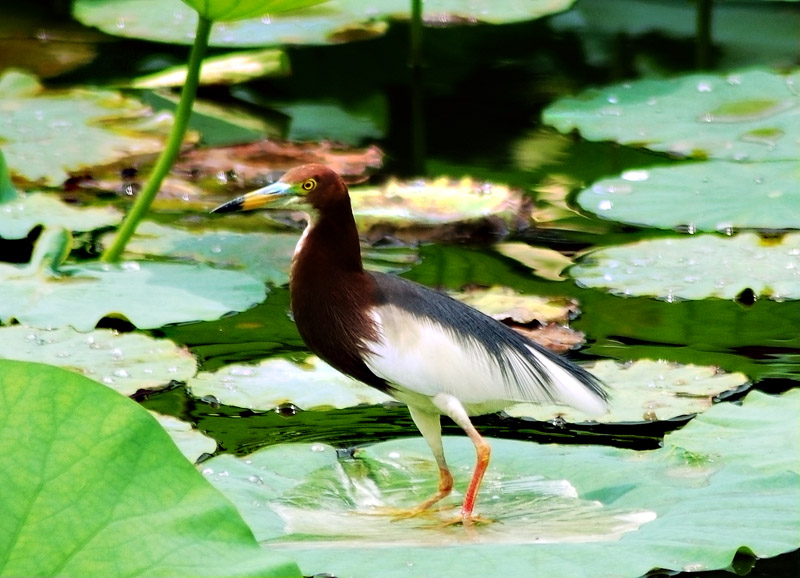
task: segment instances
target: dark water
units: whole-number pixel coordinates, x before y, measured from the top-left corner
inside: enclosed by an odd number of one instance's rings
[[[526,134],[548,131],[538,121],[542,108],[560,95],[645,74],[664,75],[693,71],[696,50],[692,37],[655,29],[640,33],[603,34],[589,22],[584,34],[595,35],[606,50],[602,58],[588,49],[577,35],[550,20],[529,23],[425,30],[425,66],[416,75],[407,67],[407,26],[395,24],[384,38],[343,45],[289,49],[293,72],[292,78],[260,81],[232,90],[213,88],[201,90],[201,97],[240,105],[239,96],[255,102],[254,94],[277,100],[320,98],[348,107],[374,93],[386,107],[384,137],[355,144],[377,143],[386,153],[385,166],[373,180],[392,175],[464,175],[506,183],[530,191],[554,173],[568,174],[579,186],[629,168],[675,162],[666,156],[607,143],[589,143],[575,139],[560,157],[531,167],[515,159],[514,144]],[[572,326],[588,335],[587,346],[571,355],[578,360],[606,357],[622,360],[657,358],[745,372],[755,388],[774,393],[800,386],[800,302],[703,300],[670,303],[647,298],[623,298],[573,285],[540,280],[519,264],[486,250],[484,243],[421,246],[421,262],[403,275],[430,286],[456,289],[468,284],[507,285],[526,293],[576,296],[583,312]],[[404,407],[350,409],[325,412],[305,412],[289,407],[261,414],[230,407],[216,407],[190,397],[181,386],[140,399],[147,408],[186,419],[217,440],[221,451],[244,455],[267,445],[298,441],[320,441],[342,448],[419,434]],[[275,355],[301,358],[307,352],[287,314],[288,292],[278,287],[258,308],[215,322],[169,327],[153,332],[189,346],[206,371],[228,364]],[[643,450],[657,447],[665,433],[686,424],[685,419],[641,425],[585,427],[518,420],[500,416],[482,416],[473,421],[484,435],[549,443],[598,443]],[[157,58],[181,60],[186,50],[125,40],[106,39],[95,63],[51,82],[55,83],[103,81],[125,70],[133,74]],[[534,228],[520,233],[515,240],[571,251],[669,233],[586,220],[585,231]],[[795,576],[800,561],[797,552],[757,562],[743,554],[733,570],[756,577]],[[730,42],[710,50],[711,65],[751,65]],[[678,574],[678,577],[730,578],[730,571]],[[786,64],[783,51],[763,56],[765,65]],[[765,9],[779,28],[783,8],[770,5]],[[226,135],[206,134],[208,142],[225,142]],[[445,423],[444,434],[461,435],[459,428]],[[683,7],[685,19],[694,19],[690,4]],[[318,137],[335,138],[321,124]],[[256,107],[267,117],[277,113]],[[769,28],[758,31],[767,38]]]

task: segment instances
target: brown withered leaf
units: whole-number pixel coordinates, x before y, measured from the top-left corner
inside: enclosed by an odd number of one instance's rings
[[[554,322],[540,327],[534,328],[512,325],[511,328],[533,341],[557,353],[563,353],[576,348],[583,344],[585,340],[585,334]]]

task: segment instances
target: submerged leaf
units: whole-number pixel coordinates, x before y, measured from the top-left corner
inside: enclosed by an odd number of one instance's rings
[[[740,389],[748,384],[748,378],[740,373],[723,373],[718,368],[676,364],[664,361],[640,360],[624,364],[620,364],[611,360],[602,360],[584,367],[606,385],[611,397],[609,412],[603,415],[588,417],[577,410],[562,406],[527,404],[518,404],[507,409],[506,414],[516,417],[527,417],[542,421],[546,421],[558,418],[569,422],[636,423],[666,420],[688,416],[705,411],[713,405],[715,397]]]
[[[19,325],[0,328],[0,357],[22,361],[30,361],[63,367],[84,375],[107,386],[124,395],[131,395],[140,390],[155,390],[167,387],[174,381],[185,381],[196,373],[197,365],[193,356],[186,350],[165,339],[155,339],[142,334],[130,333],[118,333],[112,330],[102,329],[81,333],[69,327],[57,329],[37,329]]]
[[[800,299],[800,233],[789,233],[774,241],[764,240],[754,233],[741,233],[733,237],[726,237],[710,234],[675,238],[649,239],[625,245],[609,247],[589,253],[568,272],[580,284],[587,287],[600,287],[622,295],[649,295],[672,301],[678,299],[702,299],[713,297],[732,299],[749,290],[757,297],[767,297],[773,299]]]
[[[303,573],[331,572],[337,575],[387,578],[407,576],[410,568],[421,576],[524,575],[533,565],[542,576],[641,576],[656,568],[671,570],[726,568],[742,547],[761,557],[792,551],[800,545],[800,476],[797,472],[796,447],[800,433],[796,419],[775,419],[769,424],[773,444],[768,452],[758,443],[763,415],[782,406],[795,414],[800,410],[800,395],[794,392],[778,398],[758,395],[733,414],[721,403],[684,427],[678,446],[668,434],[661,449],[643,452],[602,446],[546,445],[498,439],[492,440],[492,459],[478,500],[477,511],[496,522],[467,529],[439,524],[458,515],[445,507],[458,504],[474,464],[474,447],[466,437],[444,439],[448,460],[456,479],[456,492],[440,511],[435,508],[426,516],[396,521],[379,511],[383,506],[411,507],[435,491],[438,470],[422,438],[377,443],[357,451],[354,458],[338,459],[334,448],[320,444],[275,445],[243,458],[222,455],[205,463],[203,473],[238,506],[259,540],[289,550],[301,560]],[[714,454],[692,453],[680,445],[688,438],[704,437],[705,423],[722,423],[734,439],[751,438],[747,445],[715,443]],[[764,457],[765,453],[787,456],[783,467]]]
[[[138,404],[84,377],[62,369],[38,364],[0,360],[0,403],[4,409],[0,425],[0,467],[5,475],[0,494],[4,509],[0,529],[0,574],[7,576],[218,576],[223,575],[293,577],[301,576],[292,561],[260,547],[234,507],[209,485],[180,453],[159,424]]]

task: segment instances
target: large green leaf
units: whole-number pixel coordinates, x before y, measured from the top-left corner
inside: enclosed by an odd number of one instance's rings
[[[754,295],[776,299],[800,299],[800,233],[789,233],[776,240],[764,240],[754,233],[741,233],[731,238],[712,234],[646,240],[624,245],[605,248],[590,253],[568,272],[582,286],[605,288],[614,293],[627,296],[640,295],[656,296],[671,301],[678,299],[702,299],[710,297],[732,299],[749,289]]]
[[[769,229],[800,229],[800,169],[796,160],[772,162],[768,164],[750,164],[713,161],[625,171],[620,176],[599,180],[578,195],[577,202],[582,208],[603,218],[635,224],[666,228],[684,227],[690,231],[719,231],[744,228]]]
[[[587,578],[600,576],[639,577],[654,568],[695,571],[728,567],[741,547],[759,556],[773,556],[800,547],[800,480],[797,447],[800,427],[794,419],[770,419],[769,415],[796,415],[800,410],[800,392],[794,391],[779,397],[753,393],[737,412],[720,403],[685,427],[677,439],[668,434],[661,449],[643,452],[606,447],[542,445],[516,441],[492,440],[493,456],[478,503],[479,512],[497,522],[470,530],[436,525],[438,520],[455,517],[455,510],[434,511],[429,517],[397,521],[376,511],[375,507],[408,507],[435,490],[437,469],[422,438],[381,443],[357,451],[354,458],[337,459],[336,450],[320,443],[272,446],[241,459],[222,455],[203,464],[203,473],[238,506],[259,540],[290,550],[300,559],[304,573],[330,572],[338,576],[381,577],[408,576],[410,568],[416,575],[442,577],[527,575],[533,567],[539,575]],[[474,463],[474,449],[467,438],[445,438],[448,460],[455,473],[457,491],[463,491]],[[707,423],[722,426],[729,435],[706,450],[701,441],[708,432]],[[759,441],[763,431],[771,443],[769,453]],[[456,505],[461,497],[458,493],[447,502]]]
[[[610,140],[683,156],[743,161],[764,160],[796,160],[800,155],[800,107],[796,106],[800,74],[798,70],[786,76],[758,69],[750,69],[721,76],[708,73],[696,74],[665,80],[647,79],[588,91],[577,97],[564,98],[549,106],[543,113],[544,122],[552,125],[562,132],[579,131],[587,140]]]
[[[0,127],[0,136],[10,169],[16,174],[30,181],[51,185],[60,185],[73,173],[84,171],[90,167],[106,164],[135,155],[158,153],[162,148],[171,121],[168,116],[153,117],[151,110],[136,100],[113,91],[89,89],[45,91],[32,76],[15,71],[7,71],[0,78],[0,108],[4,121]]]
[[[262,282],[240,272],[219,270],[203,265],[141,261],[127,261],[115,264],[93,262],[76,265],[60,265],[68,253],[69,244],[64,238],[64,232],[52,230],[43,232],[35,247],[30,264],[23,266],[0,263],[0,280],[3,297],[0,301],[0,322],[7,323],[13,320],[35,328],[50,328],[70,325],[80,331],[90,331],[103,317],[123,317],[139,328],[155,328],[171,323],[217,319],[232,311],[242,311],[264,300],[267,292]]]
[[[4,477],[0,490],[3,514],[0,518],[0,574],[6,576],[202,576],[206,575],[299,576],[296,566],[283,557],[259,547],[234,507],[211,487],[181,454],[158,423],[139,405],[84,377],[62,369],[38,364],[0,360],[0,461]]]
[[[82,374],[111,388],[124,395],[131,395],[140,390],[155,390],[167,387],[174,381],[184,382],[197,372],[197,364],[191,353],[166,339],[157,339],[138,333],[124,333],[103,329],[80,333],[69,327],[42,330],[20,325],[0,327],[0,358],[37,362],[60,366]]]
[[[321,5],[278,15],[268,8],[257,11],[258,18],[214,25],[210,41],[212,46],[262,46],[282,44],[316,44],[335,43],[383,34],[387,28],[386,19],[408,19],[410,12],[409,0],[332,0]],[[174,43],[191,44],[198,14],[178,0],[78,0],[73,3],[73,16],[87,26],[95,26],[109,34]],[[568,9],[575,0],[506,0],[470,2],[466,3],[461,0],[427,0],[424,9],[424,17],[432,24],[438,26],[480,22],[498,23],[531,20]],[[205,0],[191,0],[206,14],[232,19],[231,15],[240,16],[243,12],[231,12],[227,15],[213,8],[209,10],[203,8]],[[239,3],[249,11],[254,4],[249,1]],[[169,19],[164,18],[165,13],[170,15]],[[234,5],[232,1],[222,4]]]

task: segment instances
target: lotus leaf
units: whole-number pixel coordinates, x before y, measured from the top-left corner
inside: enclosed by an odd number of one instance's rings
[[[773,160],[796,160],[800,154],[800,109],[797,105],[797,94],[800,87],[800,71],[785,76],[758,69],[748,69],[722,76],[704,73],[663,80],[648,79],[592,90],[576,97],[562,99],[549,106],[543,113],[543,121],[566,133],[577,129],[587,140],[608,140],[688,157],[711,158],[740,161]]]
[[[410,9],[407,0],[332,0],[321,5],[283,14],[262,7],[254,12],[259,17],[231,23],[218,23],[212,30],[210,42],[212,46],[248,46],[259,47],[282,44],[323,44],[362,39],[383,34],[387,28],[386,19],[408,19]],[[73,16],[85,25],[97,27],[109,34],[171,43],[188,44],[192,42],[198,14],[178,0],[77,0],[73,5]],[[521,3],[517,0],[503,0],[464,3],[460,0],[428,0],[425,4],[424,19],[437,26],[479,22],[498,23],[531,20],[568,9],[575,0],[531,0]],[[229,20],[241,17],[245,13],[237,11],[220,12],[215,9],[209,10],[203,7],[200,12]],[[235,3],[227,2],[229,7],[241,4],[250,12],[254,3]],[[202,6],[205,2],[191,0],[193,5]]]
[[[672,363],[664,361],[642,360],[621,364],[608,359],[584,366],[594,375],[607,385],[611,396],[610,410],[607,414],[590,418],[571,408],[530,404],[518,404],[507,409],[506,413],[515,417],[528,417],[542,421],[558,418],[570,422],[631,423],[673,419],[703,412],[712,406],[715,397],[725,393],[740,389],[748,383],[747,377],[740,373],[725,373],[716,368]]]
[[[204,398],[210,397],[225,405],[264,411],[289,403],[305,410],[337,409],[366,404],[378,404],[393,400],[389,396],[340,373],[312,355],[301,365],[279,358],[264,360],[256,365],[229,365],[213,373],[202,372],[188,381],[187,388],[193,397]]]
[[[211,231],[191,232],[187,230],[146,221],[138,227],[135,235],[126,247],[127,254],[150,256],[163,256],[197,261],[237,270],[266,283],[282,285],[288,282],[288,273],[292,256],[299,237],[297,233],[242,233],[230,231]]]
[[[534,271],[537,276],[554,281],[561,281],[565,280],[563,273],[564,269],[572,264],[572,260],[559,252],[548,248],[536,247],[520,242],[506,242],[494,245],[494,249],[501,254],[522,263]]]
[[[204,59],[200,77],[200,84],[234,84],[269,76],[284,76],[289,74],[289,63],[286,54],[279,50],[268,49],[264,50],[244,51]],[[156,73],[134,79],[130,85],[135,88],[147,88],[180,87],[185,83],[187,72],[187,65],[181,65],[160,71]]]
[[[520,441],[492,440],[493,457],[478,504],[479,513],[500,522],[474,528],[442,527],[438,521],[457,515],[445,509],[417,519],[397,520],[379,513],[382,506],[409,506],[436,489],[436,467],[422,438],[379,443],[357,451],[354,458],[338,459],[335,449],[322,444],[275,445],[245,457],[219,456],[203,464],[203,473],[237,505],[258,539],[294,553],[307,576],[322,571],[341,576],[381,577],[408,576],[410,568],[419,576],[524,575],[533,568],[542,575],[583,577],[603,576],[638,577],[655,568],[695,571],[728,567],[741,547],[760,557],[791,551],[800,546],[800,479],[796,449],[800,426],[795,419],[770,419],[770,412],[800,412],[800,391],[776,397],[752,393],[738,413],[720,403],[684,427],[676,444],[668,434],[661,449],[643,452],[607,447],[540,445]],[[458,493],[447,501],[457,505],[474,463],[474,449],[468,438],[444,438]],[[686,439],[704,439],[707,423],[724,424],[732,443],[717,442],[709,455],[696,443],[693,452],[682,447]],[[767,453],[758,441],[765,426],[774,444]],[[785,456],[781,465],[765,453]],[[750,439],[744,446],[736,445],[736,439]]]
[[[151,415],[156,419],[169,435],[172,440],[181,452],[190,462],[194,463],[203,456],[213,454],[217,448],[217,442],[213,439],[201,433],[190,424],[175,417],[161,414],[150,411]]]
[[[768,229],[800,229],[800,171],[797,160],[756,164],[750,164],[713,161],[626,171],[619,176],[598,181],[578,195],[577,202],[582,208],[603,218],[634,224],[666,228],[684,227],[690,231],[720,231],[745,228]]]
[[[233,271],[216,270],[204,265],[139,261],[128,261],[116,264],[90,262],[78,265],[59,265],[68,253],[68,245],[57,231],[45,231],[37,242],[29,266],[19,266],[0,263],[0,322],[7,324],[13,320],[21,324],[39,328],[52,328],[70,325],[79,331],[91,331],[103,317],[123,317],[141,329],[159,327],[171,323],[217,319],[232,311],[242,311],[264,300],[266,293],[263,283],[247,275]]]
[[[58,366],[80,373],[105,385],[124,395],[131,395],[140,390],[156,390],[169,386],[172,381],[186,381],[197,372],[197,363],[189,352],[166,339],[155,339],[142,334],[124,333],[103,329],[80,333],[69,327],[57,329],[36,329],[24,326],[0,327],[0,358],[35,362]]]
[[[0,524],[0,574],[4,576],[218,576],[222,575],[300,577],[297,567],[285,558],[260,547],[234,507],[209,485],[182,455],[157,421],[136,403],[84,377],[63,369],[39,364],[0,360],[0,403],[4,407],[0,421],[0,466],[5,476],[0,488],[3,514]]]
[[[106,164],[135,155],[158,153],[163,148],[166,133],[172,121],[168,115],[153,116],[151,110],[136,100],[108,90],[80,89],[46,91],[29,75],[14,71],[7,71],[0,78],[0,111],[5,119],[0,129],[0,136],[8,163],[14,173],[29,181],[54,186],[60,185],[73,173],[83,172],[90,167]]]
[[[350,189],[354,213],[358,228],[368,236],[382,236],[389,232],[402,238],[417,238],[464,236],[464,227],[470,225],[489,224],[500,236],[527,223],[524,213],[527,209],[522,194],[503,185],[479,182],[467,177],[457,181],[444,178],[429,181],[402,182],[393,179],[380,187],[354,187]]]
[[[712,234],[645,240],[630,244],[605,248],[590,253],[568,272],[580,284],[587,287],[601,287],[621,295],[651,295],[670,301],[678,299],[704,299],[710,297],[732,299],[749,289],[755,295],[778,300],[800,298],[800,233],[789,233],[776,240],[764,240],[754,233],[741,233],[731,238]]]
[[[564,323],[577,315],[579,311],[577,302],[569,298],[519,294],[509,287],[496,286],[486,289],[473,289],[458,293],[450,293],[453,297],[499,320],[510,320],[519,324],[559,322]]]

